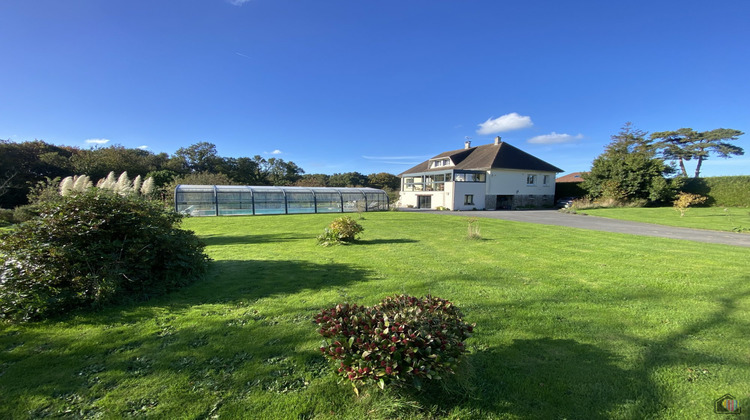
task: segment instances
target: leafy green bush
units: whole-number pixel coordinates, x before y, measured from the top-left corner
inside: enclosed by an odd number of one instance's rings
[[[339,375],[351,381],[356,391],[359,383],[378,383],[381,388],[390,383],[406,383],[409,379],[413,385],[420,387],[422,379],[441,379],[441,374],[453,372],[465,350],[464,340],[471,336],[474,326],[463,321],[461,311],[450,302],[441,298],[429,296],[418,298],[406,295],[387,297],[377,305],[371,307],[343,304],[321,311],[314,320],[320,327],[318,331],[325,339],[321,351],[328,359],[339,363],[336,368]]]
[[[364,231],[363,227],[350,217],[344,216],[345,217],[340,217],[332,221],[327,228],[325,228],[324,233],[318,236],[318,243],[323,246],[333,245],[352,242],[356,239],[359,234]]]
[[[14,223],[13,212],[13,210],[9,209],[4,209],[0,208],[0,227],[10,225]]]
[[[104,190],[92,189],[85,192],[73,194],[37,204],[39,216],[19,225],[12,232],[0,235],[0,318],[24,321],[44,318],[82,307],[100,306],[106,303],[128,299],[143,300],[166,292],[201,277],[207,269],[208,258],[203,252],[203,245],[192,232],[178,229],[181,216],[164,210],[160,204],[132,196],[123,196]]]

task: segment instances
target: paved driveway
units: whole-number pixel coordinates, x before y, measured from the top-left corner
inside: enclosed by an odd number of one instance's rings
[[[590,216],[563,213],[555,210],[486,211],[476,211],[454,212],[423,210],[410,210],[406,211],[415,211],[445,215],[481,217],[523,222],[562,226],[619,233],[687,240],[699,242],[711,243],[750,247],[750,234],[693,229],[667,226]]]

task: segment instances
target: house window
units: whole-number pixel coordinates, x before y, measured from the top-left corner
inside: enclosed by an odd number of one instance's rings
[[[486,173],[455,173],[455,182],[486,182]]]
[[[446,166],[450,166],[451,162],[450,159],[439,159],[441,160],[436,160],[432,161],[431,166],[432,167],[434,168]]]
[[[404,191],[423,191],[423,177],[411,177],[409,178],[404,178]]]
[[[527,175],[527,185],[535,185],[536,183],[536,175],[532,174],[528,174],[530,175]]]
[[[474,205],[474,195],[470,194],[466,194],[468,195],[465,195],[464,204],[465,205]]]
[[[543,175],[543,183],[544,185],[548,185],[549,179],[549,175]]]

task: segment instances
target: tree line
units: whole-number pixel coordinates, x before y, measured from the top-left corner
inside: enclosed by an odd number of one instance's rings
[[[593,161],[591,170],[583,175],[584,180],[581,185],[591,199],[613,199],[617,201],[633,201],[670,202],[689,177],[684,162],[693,160],[697,162],[694,176],[698,179],[703,163],[712,155],[724,158],[743,155],[744,149],[728,142],[737,140],[744,133],[738,130],[721,128],[703,132],[698,132],[690,128],[652,133],[649,137],[647,132],[637,129],[630,123],[626,123],[618,134],[611,136],[611,142],[605,147],[605,151]]]
[[[371,187],[394,191],[400,188],[400,179],[394,175],[385,173],[365,175],[355,172],[328,175],[322,174],[308,174],[294,162],[273,157],[267,158],[257,155],[250,157],[223,157],[218,154],[214,143],[201,142],[179,149],[172,155],[116,145],[86,149],[69,146],[58,146],[39,140],[24,142],[13,142],[9,140],[0,140],[0,208],[12,208],[29,203],[28,197],[37,185],[53,183],[68,176],[85,175],[94,180],[107,177],[110,172],[120,173],[127,172],[130,177],[154,178],[155,187],[162,190],[165,196],[171,195],[171,190],[178,184],[209,184],[291,186]]]

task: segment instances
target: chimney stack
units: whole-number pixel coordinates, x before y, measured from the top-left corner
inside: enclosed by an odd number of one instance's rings
[[[471,141],[467,141],[469,140],[465,141],[465,149],[467,149],[471,148]]]
[[[498,135],[495,139],[494,144],[497,145],[501,144],[502,142],[500,135],[499,137]]]

